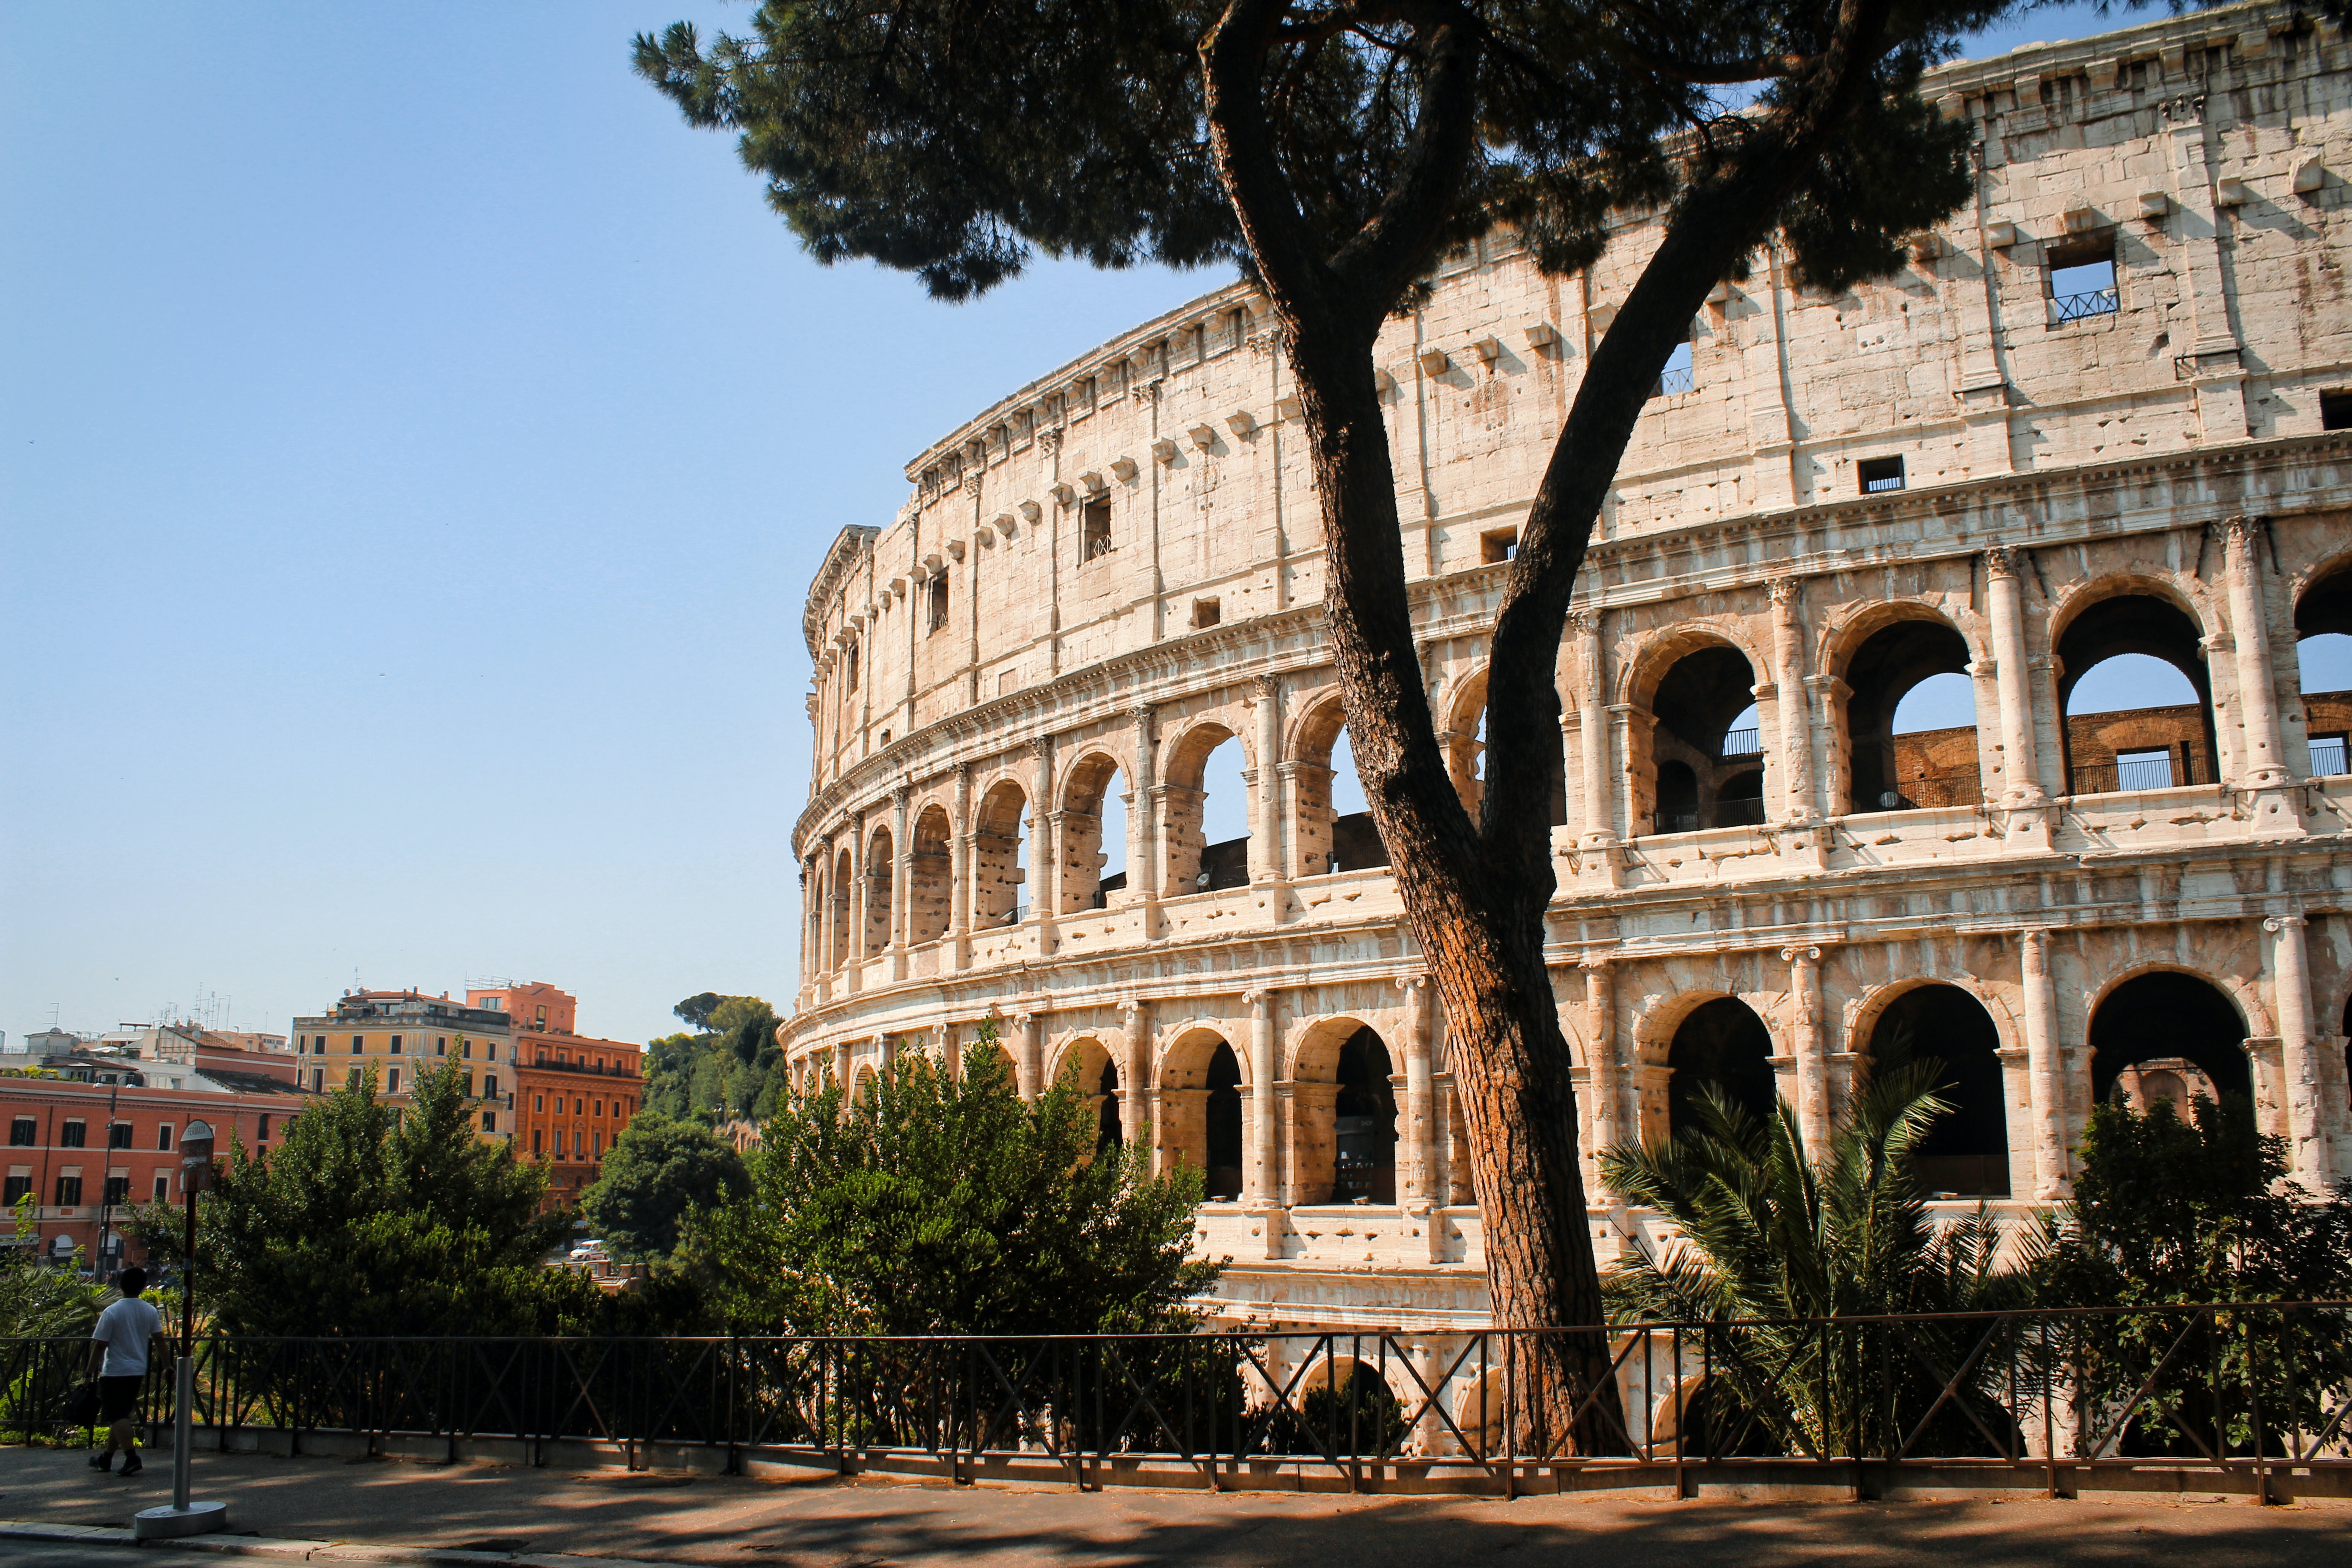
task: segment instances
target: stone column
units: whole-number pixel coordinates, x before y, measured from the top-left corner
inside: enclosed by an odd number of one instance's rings
[[[1405,1174],[1403,1198],[1427,1202],[1436,1197],[1434,1132],[1430,1042],[1423,1008],[1428,983],[1425,976],[1400,976],[1395,983],[1402,994],[1401,1046],[1404,1068]]]
[[[1249,854],[1253,881],[1285,881],[1282,851],[1282,823],[1280,777],[1280,683],[1274,676],[1261,676],[1255,679],[1256,731],[1253,777],[1253,840]]]
[[[903,784],[892,791],[893,815],[893,858],[890,920],[890,947],[893,981],[908,979],[909,961],[908,938],[910,927],[910,903],[914,865],[908,822],[910,790]]]
[[[2257,552],[2266,524],[2263,519],[2232,515],[2226,523],[2226,571],[2239,710],[2242,738],[2239,779],[2242,787],[2253,790],[2275,789],[2289,782],[2284,763],[2277,704],[2273,680],[2265,601]]]
[[[1060,814],[1054,806],[1054,741],[1051,736],[1039,736],[1033,743],[1034,764],[1033,797],[1030,805],[1031,835],[1026,889],[1038,934],[1038,956],[1049,955],[1053,951],[1060,852],[1056,829]]]
[[[1994,674],[1999,700],[2003,784],[2001,804],[2017,806],[2037,806],[2046,799],[2040,782],[2032,689],[2032,668],[2027,649],[2021,589],[2015,551],[2005,545],[1993,545],[1984,552],[1989,588]]]
[[[1599,1173],[1598,1157],[1601,1151],[1627,1140],[1620,1131],[1621,1103],[1621,1076],[1617,1056],[1613,974],[1607,957],[1589,953],[1580,960],[1586,984],[1585,1019],[1590,1090],[1594,1098],[1591,1121],[1595,1175],[1595,1198],[1604,1204],[1614,1201]]]
[[[1276,1142],[1277,1114],[1275,1086],[1276,1047],[1274,993],[1262,989],[1246,993],[1243,998],[1251,1009],[1250,1060],[1251,1117],[1254,1148],[1247,1152],[1244,1200],[1263,1205],[1274,1204],[1278,1194]]]
[[[866,924],[869,889],[867,880],[866,825],[862,815],[850,818],[851,872],[841,957],[845,990],[853,994],[862,990]]]
[[[972,882],[976,858],[971,820],[971,766],[969,763],[958,764],[952,799],[950,889],[950,929],[952,965],[959,971],[969,967],[973,893]]]
[[[1806,661],[1801,615],[1801,584],[1791,577],[1773,578],[1769,590],[1772,606],[1774,679],[1785,816],[1790,823],[1812,821],[1817,809],[1811,754],[1810,717],[1804,677]]]
[[[2069,1191],[2067,1111],[2058,1037],[2056,989],[2052,973],[2047,928],[2032,928],[2021,933],[2021,961],[2023,997],[2023,1023],[2034,1133],[2034,1197],[2040,1202],[2063,1200]]]
[[[852,1044],[846,1038],[835,1043],[834,1075],[836,1085],[843,1089],[845,1098],[850,1086],[853,1057]]]
[[[1582,840],[1586,847],[1598,849],[1616,842],[1609,766],[1609,741],[1601,611],[1593,609],[1571,613],[1570,619],[1579,641],[1578,720],[1581,769]]]
[[[1150,1003],[1138,999],[1130,999],[1120,1004],[1125,1024],[1124,1058],[1120,1064],[1121,1131],[1129,1149],[1150,1150],[1154,1144],[1148,1131],[1159,1120],[1153,1112],[1153,1089],[1150,1047]]]
[[[1161,795],[1156,787],[1156,761],[1151,707],[1145,705],[1129,710],[1133,723],[1134,763],[1129,804],[1129,889],[1140,900],[1141,938],[1147,942],[1159,936],[1160,879],[1162,860],[1160,840]]]
[[[2271,935],[2270,965],[2273,1009],[2280,1033],[2282,1060],[2286,1082],[2285,1109],[2291,1143],[2291,1171],[2296,1180],[2317,1192],[2326,1192],[2332,1174],[2331,1152],[2322,1112],[2324,1103],[2321,1068],[2312,1022],[2305,916],[2287,914],[2265,919],[2263,929]]]
[[[1621,764],[1612,775],[1609,806],[1612,821],[1622,818],[1618,823],[1621,837],[1630,840],[1643,836],[1647,826],[1641,820],[1631,772],[1634,751],[1634,727],[1643,711],[1631,703],[1610,703],[1605,710],[1618,721],[1614,726],[1615,750]]]
[[[1043,1090],[1043,1018],[1034,1011],[1023,1011],[1011,1016],[1018,1036],[1015,1060],[1019,1094],[1025,1100],[1034,1100]]]
[[[1832,1120],[1827,1053],[1822,1037],[1820,979],[1821,947],[1807,945],[1782,948],[1780,956],[1790,964],[1790,993],[1793,1004],[1790,1050],[1795,1058],[1798,1121],[1810,1157],[1818,1159],[1830,1146]]]

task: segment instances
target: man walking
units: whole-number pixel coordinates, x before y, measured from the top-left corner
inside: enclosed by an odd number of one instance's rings
[[[135,1446],[135,1424],[129,1419],[148,1370],[149,1345],[160,1328],[160,1312],[141,1298],[148,1283],[145,1269],[135,1266],[121,1270],[115,1283],[121,1298],[103,1310],[93,1328],[87,1374],[97,1376],[100,1404],[100,1419],[109,1426],[107,1447],[89,1461],[93,1468],[109,1472],[117,1448],[126,1456],[120,1475],[136,1475],[144,1466]]]

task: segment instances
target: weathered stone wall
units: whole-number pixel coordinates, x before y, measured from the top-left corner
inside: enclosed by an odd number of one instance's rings
[[[1581,583],[1558,669],[1564,710],[1551,948],[1588,1150],[1666,1131],[1711,1040],[1753,1043],[1757,1072],[1822,1136],[1853,1077],[1920,1007],[1981,1019],[1980,1098],[2012,1213],[2063,1194],[2082,1123],[2162,1009],[2142,977],[2185,975],[2206,1008],[2198,1072],[2238,1075],[2307,1180],[2352,1174],[2344,1019],[2352,982],[2352,777],[2315,778],[2306,735],[2343,732],[2348,700],[2297,690],[2297,609],[2329,603],[2352,566],[2352,433],[2324,430],[2318,393],[2352,386],[2352,309],[2343,294],[2352,76],[2345,38],[2257,5],[2210,12],[1937,73],[1929,95],[1976,132],[1984,172],[1975,207],[1918,244],[1897,279],[1835,296],[1794,289],[1771,248],[1695,321],[1689,389],[1665,388],[1639,426]],[[799,1072],[854,1076],[895,1049],[958,1047],[992,1019],[1026,1089],[1066,1063],[1114,1077],[1121,1128],[1171,1158],[1209,1159],[1213,1058],[1225,1047],[1239,1076],[1241,1200],[1203,1206],[1198,1244],[1235,1258],[1220,1311],[1260,1321],[1458,1330],[1483,1318],[1478,1225],[1458,1146],[1441,1016],[1386,871],[1332,871],[1331,763],[1343,720],[1322,637],[1318,523],[1278,342],[1239,285],[1146,325],[1005,399],[909,465],[914,495],[887,526],[846,530],[809,596],[817,771],[796,831],[805,900],[799,1006],[782,1034]],[[1452,258],[1426,305],[1381,338],[1415,616],[1432,698],[1465,798],[1476,793],[1486,647],[1511,535],[1590,351],[1652,239],[1635,217],[1590,275],[1544,279],[1505,241]],[[1349,1129],[1338,1051],[1359,1027],[1377,1032],[1392,1065],[1394,1205],[1324,1204]],[[2201,692],[2186,711],[2069,717],[2071,682],[2114,653],[2155,651]],[[1229,737],[1244,753],[1247,883],[1202,892],[1204,760]],[[2147,735],[2199,738],[2210,779],[2127,791],[2093,774]],[[1932,673],[1967,677],[1975,726],[1890,737],[1900,693]],[[2115,310],[2053,300],[2052,268],[2112,257]],[[1603,1250],[1653,1224],[1593,1189]],[[1724,729],[1752,701],[1761,755],[1724,752]],[[1901,458],[1900,487],[1864,491],[1861,464]],[[1124,802],[1128,843],[1098,842],[1111,795]]]

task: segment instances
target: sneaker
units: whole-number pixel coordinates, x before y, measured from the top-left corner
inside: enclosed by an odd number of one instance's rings
[[[128,1478],[135,1475],[143,1469],[143,1460],[135,1450],[126,1455],[119,1474],[121,1478]]]
[[[90,1458],[89,1462],[90,1468],[102,1472],[110,1472],[114,1452],[110,1448],[101,1451]]]

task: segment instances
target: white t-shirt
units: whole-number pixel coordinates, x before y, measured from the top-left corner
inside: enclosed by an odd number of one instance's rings
[[[156,1308],[142,1300],[125,1298],[104,1309],[94,1326],[90,1339],[106,1344],[100,1375],[106,1377],[143,1374],[148,1369],[148,1342],[158,1331],[161,1317]]]

